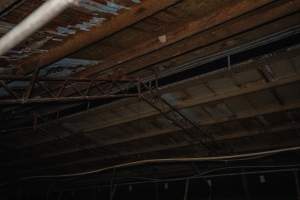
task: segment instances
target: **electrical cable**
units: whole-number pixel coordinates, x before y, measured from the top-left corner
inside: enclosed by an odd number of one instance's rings
[[[177,178],[163,179],[155,179],[147,177],[140,177],[140,179],[143,179],[149,182],[162,182],[179,181],[185,179],[190,179],[205,178],[202,176],[206,176],[209,175],[213,172],[216,172],[229,169],[248,169],[271,168],[289,168],[300,167],[300,164],[295,164],[293,165],[270,165],[252,166],[238,166],[226,167],[216,168],[209,170],[203,172],[197,175]],[[128,178],[132,178],[130,177],[125,177]]]
[[[155,180],[141,181],[135,182],[119,183],[115,185],[120,186],[122,186],[133,185],[151,183],[156,183],[154,184],[160,183],[173,182],[180,181],[184,181],[188,179],[192,180],[195,179],[201,179],[205,180],[217,177],[232,176],[244,174],[251,174],[272,173],[287,172],[296,171],[300,169],[298,168],[288,168],[284,169],[284,168],[281,167],[299,167],[300,165],[300,164],[296,165],[291,165],[263,166],[239,166],[233,167],[237,169],[239,168],[244,169],[247,167],[249,168],[283,168],[279,169],[273,169],[265,170],[253,171],[245,173],[235,173],[237,172],[231,173],[220,173],[213,175],[211,175],[207,174],[211,172],[211,170],[203,172],[199,176],[195,177],[190,176],[177,178],[159,179]],[[212,170],[215,171],[220,171],[225,169],[229,167],[225,167],[223,168],[219,168]],[[101,188],[110,187],[110,185],[102,185]]]
[[[40,179],[57,178],[63,178],[93,174],[114,169],[119,168],[131,167],[140,165],[162,163],[186,162],[190,162],[211,161],[234,161],[234,159],[238,159],[255,157],[265,155],[263,156],[267,156],[280,153],[300,150],[300,146],[295,146],[297,147],[293,147],[273,150],[251,153],[232,155],[222,156],[204,157],[176,158],[158,159],[154,159],[144,160],[126,163],[111,166],[91,171],[75,173],[68,174],[52,175],[30,176],[21,178],[20,180]]]
[[[106,171],[110,170],[114,170],[118,168],[123,168],[136,166],[148,164],[162,164],[166,163],[187,162],[192,162],[215,161],[224,161],[226,162],[231,161],[235,161],[235,159],[250,158],[256,159],[257,156],[270,156],[274,154],[300,150],[300,145],[295,147],[285,148],[259,152],[233,155],[222,156],[202,157],[178,158],[158,159],[154,159],[144,160],[126,163],[111,166],[95,170],[83,172],[66,174],[53,175],[49,175],[31,176],[21,178],[17,181],[23,181],[37,179],[46,179],[65,178],[69,178],[79,176],[89,175]],[[189,178],[196,178],[207,174],[212,172],[221,170],[226,168],[216,168],[218,169],[213,169],[202,173],[196,176],[193,176]],[[295,165],[282,165],[280,166],[242,166],[243,167],[249,167],[258,168],[265,167],[263,168],[272,167],[286,167],[297,166]],[[241,168],[241,166],[235,167],[225,167],[228,169]],[[0,187],[8,186],[8,183],[3,183]]]

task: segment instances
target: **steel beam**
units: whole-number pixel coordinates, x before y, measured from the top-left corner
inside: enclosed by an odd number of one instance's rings
[[[76,82],[92,82],[90,81],[99,82],[113,82],[111,81],[118,82],[137,82],[138,80],[139,79],[131,78],[126,78],[116,79],[112,77],[110,78],[85,78],[67,77],[38,77],[37,76],[36,81],[49,82],[63,82],[67,81]],[[32,79],[33,78],[29,76],[15,75],[0,75],[0,80],[7,81],[31,81]]]
[[[7,97],[3,97],[0,100],[0,105],[34,104],[59,103],[67,103],[87,101],[93,101],[102,99],[115,98],[138,97],[138,93],[132,93],[124,92],[125,90],[119,87],[119,93],[113,93],[112,88],[120,85],[118,84],[126,84],[126,88],[133,87],[139,88],[140,80],[131,78],[124,77],[120,79],[114,78],[113,77],[109,78],[85,79],[73,78],[66,79],[62,78],[56,78],[38,77],[38,71],[36,71],[32,77],[16,76],[0,76],[0,83],[13,98]],[[24,94],[19,95],[14,92],[13,88],[8,87],[4,81],[22,81],[29,82],[28,87]],[[83,84],[92,85],[101,90],[95,95],[89,95],[89,93],[83,93],[75,87]],[[58,90],[57,94],[54,94],[54,91],[50,90],[45,84],[58,83],[63,83]],[[70,96],[63,96],[62,94],[66,87],[73,88],[77,94]],[[44,91],[44,95],[38,97],[33,95],[33,91],[36,85],[40,86],[40,90]],[[102,89],[97,85],[104,84],[104,86],[110,86],[110,88],[106,87]],[[89,90],[89,87],[86,89]]]
[[[22,105],[27,104],[25,105],[32,104],[36,104],[55,103],[71,103],[75,102],[92,101],[104,99],[122,98],[139,97],[139,95],[137,94],[119,94],[121,95],[116,94],[114,95],[107,95],[87,96],[68,97],[46,98],[29,98],[15,99],[11,99],[7,100],[7,99],[0,100],[0,105],[16,105],[20,104]]]

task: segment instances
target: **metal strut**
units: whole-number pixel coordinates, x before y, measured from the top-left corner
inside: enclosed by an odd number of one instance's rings
[[[62,78],[56,78],[38,77],[38,72],[31,77],[7,76],[0,76],[0,83],[7,93],[7,95],[0,97],[0,105],[34,104],[39,103],[39,104],[46,103],[67,103],[98,100],[105,99],[121,98],[138,97],[140,81],[137,79],[123,77],[119,79],[113,77],[107,78],[86,79],[74,78],[70,78],[66,79]],[[15,81],[22,81],[27,88],[17,88],[10,84]],[[131,92],[128,90],[133,88],[135,88],[137,92]]]
[[[143,84],[143,85],[149,92],[151,98],[147,98],[143,93],[140,98],[160,113],[164,117],[178,127],[184,131],[184,136],[187,142],[189,142],[193,146],[197,148],[199,144],[208,150],[212,154],[217,154],[219,148],[225,148],[218,144],[212,134],[210,133],[198,124],[187,117],[174,106],[167,101],[159,95],[157,87],[153,89],[151,85]]]

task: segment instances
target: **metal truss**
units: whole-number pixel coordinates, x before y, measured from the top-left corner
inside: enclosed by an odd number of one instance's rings
[[[183,130],[185,140],[195,147],[199,149],[199,144],[209,151],[208,152],[215,155],[221,147],[216,141],[212,133],[187,117],[179,110],[176,107],[160,96],[157,79],[146,83],[138,79],[130,78],[123,76],[118,78],[114,77],[93,79],[73,78],[64,79],[58,78],[48,78],[35,76],[29,77],[7,76],[0,76],[2,87],[6,90],[9,95],[6,99],[0,99],[0,105],[22,104],[43,103],[58,103],[79,102],[95,100],[131,97],[136,97],[147,103],[173,124]],[[28,82],[26,89],[18,93],[9,87],[7,83],[9,81],[21,81]],[[34,118],[33,129],[37,129],[43,120],[43,116],[35,115]],[[39,96],[34,95],[35,89],[39,95]],[[67,96],[71,94],[73,96]]]
[[[152,107],[159,112],[162,116],[168,120],[174,125],[183,130],[185,140],[195,147],[198,147],[199,144],[209,151],[208,152],[214,155],[218,154],[218,150],[224,150],[223,145],[218,144],[215,139],[212,133],[207,129],[202,127],[197,123],[190,119],[186,116],[179,110],[175,106],[171,104],[160,95],[156,84],[154,87],[143,82],[143,87],[141,88],[145,88],[150,92],[145,95],[144,93],[140,95],[141,99]]]
[[[36,74],[30,77],[16,76],[0,76],[0,84],[7,94],[7,95],[0,97],[0,105],[36,104],[51,103],[67,103],[108,99],[132,97],[138,97],[139,95],[140,80],[126,77],[114,77],[89,79],[87,78],[54,78],[38,77]],[[20,88],[15,88],[10,86],[10,84],[16,81],[21,81],[24,83],[24,87]]]

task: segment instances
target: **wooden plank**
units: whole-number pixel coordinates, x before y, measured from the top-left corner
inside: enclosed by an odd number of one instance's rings
[[[67,155],[61,155],[56,157],[48,158],[44,161],[43,160],[36,161],[35,166],[39,166],[39,169],[54,169],[61,168],[67,166],[77,165],[92,162],[100,162],[106,160],[117,160],[121,158],[125,158],[130,156],[151,154],[155,152],[159,152],[167,150],[174,150],[190,146],[189,142],[183,141],[176,144],[166,145],[159,145],[159,144],[151,146],[147,146],[133,151],[123,152],[119,155],[108,155],[99,157],[95,155],[83,157],[84,158],[74,160],[73,157],[77,155],[78,152],[75,152],[74,156]],[[250,137],[258,137],[264,135],[270,135],[270,136],[286,132],[287,131],[291,131],[296,130],[300,128],[300,123],[294,124],[290,124],[280,125],[273,127],[268,128],[270,129],[260,129],[249,131],[238,131],[226,134],[216,137],[216,140],[221,143],[227,143],[233,140],[241,140]],[[206,155],[206,149],[203,149],[203,156]],[[13,162],[14,164],[18,163],[22,163],[22,162],[18,162]],[[34,161],[31,161],[27,163],[31,163]],[[23,165],[26,161],[23,161]],[[80,153],[83,155],[83,152]],[[65,158],[69,158],[68,160]],[[8,164],[11,165],[12,163]],[[46,162],[46,164],[43,163]]]
[[[121,68],[128,73],[136,73],[148,68],[153,69],[168,68],[182,65],[194,59],[209,56],[217,52],[219,52],[225,49],[230,49],[236,47],[242,43],[247,43],[253,41],[253,38],[249,37],[245,37],[251,29],[278,18],[288,13],[293,10],[282,10],[281,16],[278,12],[278,16],[274,15],[273,10],[262,10],[261,14],[253,15],[248,14],[238,19],[233,20],[223,25],[194,36],[170,46],[161,49],[121,64],[114,66],[114,68]],[[298,19],[300,16],[299,12],[289,16],[285,19],[279,19],[277,26],[278,32],[290,27],[294,25],[298,25]],[[277,29],[270,24],[269,30],[265,30],[261,35],[266,35],[267,32],[274,33],[271,29]],[[246,32],[238,37],[230,38],[244,32]],[[260,32],[256,33],[260,35]],[[105,72],[109,72],[110,69]],[[259,31],[263,29],[258,29]]]
[[[300,81],[300,77],[299,75],[295,75],[295,76],[284,79],[263,84],[259,85],[250,86],[245,88],[243,88],[222,94],[220,94],[210,97],[198,99],[187,100],[184,102],[177,105],[175,106],[179,109],[184,109],[189,108],[216,101],[219,101],[235,97],[241,96],[252,93],[260,91],[267,90],[272,88],[281,86],[289,84]],[[145,113],[141,113],[135,116],[123,118],[108,123],[104,125],[95,126],[95,127],[88,129],[85,130],[85,133],[92,132],[96,130],[118,125],[139,119],[140,119],[153,116],[160,114],[159,113],[153,110],[153,111]]]
[[[187,23],[184,23],[180,26],[179,24],[174,30],[169,30],[162,36],[166,37],[166,41],[162,42],[156,37],[151,40],[146,41],[134,47],[108,58],[104,60],[103,64],[92,66],[77,75],[84,77],[91,76],[97,73],[99,73],[114,66],[125,62],[170,45],[191,36],[195,34],[206,30],[212,27],[216,26],[250,11],[258,8],[268,3],[272,2],[271,0],[251,1],[243,0],[236,3],[230,3],[226,6],[219,9],[207,16],[199,19],[196,19]]]
[[[177,132],[180,129],[172,128],[169,129],[163,129],[156,132],[146,132],[138,136],[133,136],[126,139],[117,139],[110,141],[103,141],[102,144],[96,145],[90,145],[82,146],[81,145],[82,149],[78,150],[78,148],[74,148],[64,151],[53,153],[47,152],[46,154],[42,154],[39,151],[39,158],[48,158],[60,156],[65,157],[63,156],[74,155],[80,152],[82,153],[88,149],[92,149],[96,152],[103,150],[103,148],[108,148],[114,145],[119,145],[141,140],[149,138],[153,138],[168,134],[171,134]],[[209,119],[198,124],[202,126],[212,126],[229,122],[243,120],[253,118],[257,116],[262,116],[271,114],[276,113],[287,112],[287,111],[300,108],[300,102],[292,104],[283,106],[279,105],[263,109],[255,112],[241,113],[232,118],[213,119]],[[52,146],[56,143],[53,141],[48,143],[40,145],[42,146],[46,145],[48,146]],[[185,141],[184,146],[190,145],[191,144]],[[27,149],[20,149],[21,153]],[[238,135],[234,133],[234,137],[238,137]],[[229,135],[227,139],[230,139]]]
[[[91,31],[85,32],[81,32],[76,34],[72,37],[68,39],[62,44],[53,48],[49,49],[46,53],[35,55],[23,61],[21,65],[18,67],[17,72],[19,74],[27,74],[31,72],[35,69],[52,63],[68,55],[77,51],[82,48],[102,39],[135,23],[143,19],[152,15],[157,12],[166,8],[178,2],[180,0],[160,0],[159,3],[155,0],[148,0],[134,6],[128,11],[122,13],[108,21],[102,24],[91,29]]]

